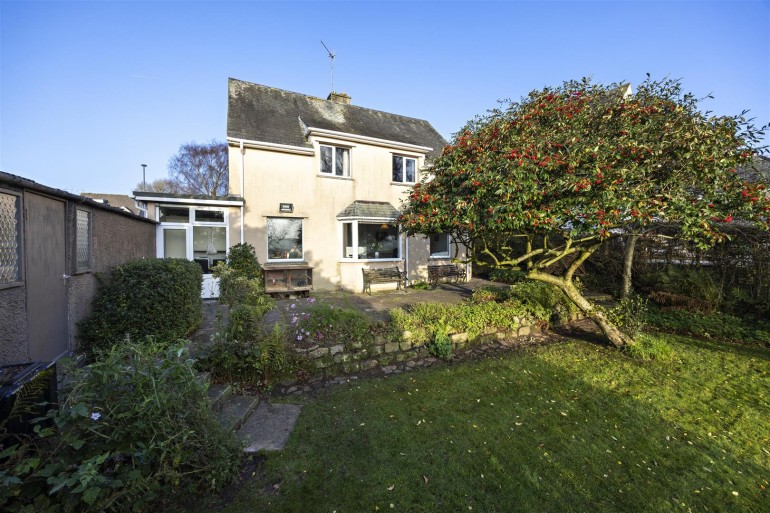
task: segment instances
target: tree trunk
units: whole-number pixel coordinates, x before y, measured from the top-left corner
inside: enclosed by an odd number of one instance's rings
[[[622,283],[621,298],[625,299],[629,297],[632,291],[632,270],[635,248],[637,242],[639,237],[639,233],[633,232],[627,237],[624,253],[624,261]]]
[[[573,303],[588,317],[595,322],[612,345],[619,348],[625,346],[634,344],[635,342],[632,338],[624,333],[610,321],[601,309],[599,309],[583,296],[574,284],[571,278],[560,277],[537,271],[531,271],[527,274],[529,278],[551,284],[562,290]]]

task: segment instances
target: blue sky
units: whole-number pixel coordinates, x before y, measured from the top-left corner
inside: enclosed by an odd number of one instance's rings
[[[355,105],[426,119],[447,139],[472,117],[496,106],[498,99],[519,98],[534,89],[589,75],[601,83],[643,80],[647,71],[655,77],[682,77],[685,88],[698,95],[715,95],[705,106],[718,114],[734,114],[749,108],[759,125],[770,122],[770,1],[676,2],[627,1],[581,2],[295,2],[20,2],[0,0],[0,169],[73,192],[129,193],[142,178],[141,164],[147,164],[147,181],[166,176],[168,160],[184,142],[226,138],[227,78],[230,77],[326,98],[330,88],[329,61],[321,39],[336,53],[334,89],[350,94]]]

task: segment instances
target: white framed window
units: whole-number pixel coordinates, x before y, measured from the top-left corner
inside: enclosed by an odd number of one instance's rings
[[[91,239],[92,230],[91,225],[91,212],[79,209],[76,209],[76,272],[88,271],[91,267],[92,248]]]
[[[22,251],[21,236],[22,232],[21,199],[20,195],[0,191],[0,289],[4,286],[13,286],[22,283]]]
[[[192,260],[199,264],[204,275],[211,274],[213,268],[217,263],[225,261],[229,245],[228,226],[228,217],[225,209],[221,208],[181,205],[161,205],[156,209],[159,222],[159,241],[157,254],[159,258],[178,258]]]
[[[327,145],[320,145],[320,174],[341,177],[350,177],[350,148]]]
[[[450,236],[444,232],[439,234],[433,234],[429,236],[430,242],[430,258],[450,258]]]
[[[411,184],[416,182],[417,172],[417,159],[398,155],[392,155],[392,181],[396,183],[406,183]]]
[[[303,261],[304,257],[303,248],[303,224],[301,218],[281,218],[273,217],[267,219],[267,234],[268,250],[267,261]]]
[[[353,220],[342,223],[342,258],[346,260],[399,260],[401,256],[401,240],[398,227],[395,223],[388,221]]]

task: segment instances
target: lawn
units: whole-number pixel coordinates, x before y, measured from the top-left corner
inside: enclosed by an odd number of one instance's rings
[[[506,355],[497,359],[446,366],[343,386],[306,403],[286,450],[269,456],[226,506],[200,503],[200,508],[234,512],[272,511],[329,512],[406,511],[412,512],[611,511],[770,511],[770,350],[740,347],[667,335],[676,355],[671,362],[639,362],[611,349],[580,341],[570,341]]]

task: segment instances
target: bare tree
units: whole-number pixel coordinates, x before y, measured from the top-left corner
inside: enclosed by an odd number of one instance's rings
[[[168,165],[169,175],[181,193],[214,196],[224,196],[228,194],[229,185],[228,178],[228,148],[226,143],[213,140],[208,143],[199,144],[194,142],[182,144],[177,154],[171,158]]]
[[[177,193],[181,192],[177,183],[170,179],[166,178],[160,178],[148,183],[141,182],[136,186],[135,191],[165,193]]]

